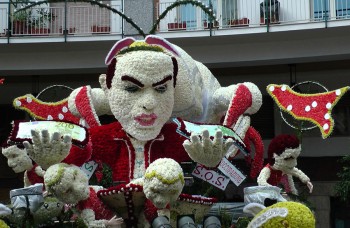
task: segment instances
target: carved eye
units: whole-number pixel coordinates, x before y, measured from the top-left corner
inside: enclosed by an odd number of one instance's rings
[[[159,93],[164,93],[167,89],[167,85],[165,84],[163,85],[162,85],[155,87],[155,90]]]
[[[125,85],[124,90],[131,93],[134,93],[140,90],[141,89],[137,86],[129,85],[130,86],[126,86]]]

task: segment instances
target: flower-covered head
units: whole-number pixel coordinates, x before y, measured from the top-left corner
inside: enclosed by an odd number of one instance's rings
[[[119,121],[126,133],[139,140],[146,141],[156,138],[164,124],[167,122],[171,115],[174,105],[174,95],[176,82],[177,68],[177,62],[175,58],[158,46],[154,47],[143,42],[134,42],[126,51],[122,51],[113,59],[109,65],[107,75],[101,75],[100,80],[101,85],[105,92],[111,109],[114,116]]]
[[[172,203],[177,200],[184,186],[184,178],[183,171],[181,167],[175,160],[167,158],[162,158],[156,160],[147,168],[144,179],[144,184],[143,186],[146,197],[151,200],[156,207],[161,209],[166,207],[167,203]]]
[[[68,204],[75,204],[82,200],[88,199],[89,194],[89,190],[88,179],[85,173],[78,167],[73,165],[69,165],[64,163],[60,163],[52,166],[47,169],[44,176],[44,180],[45,186],[48,191],[52,193],[61,201]]]
[[[274,138],[271,142],[268,149],[268,157],[270,165],[274,165],[272,166],[278,169],[288,168],[289,170],[297,165],[297,158],[299,155],[301,151],[301,146],[299,141],[297,137],[293,135],[289,135],[283,134]]]
[[[29,170],[33,167],[32,162],[32,161],[25,151],[26,150],[21,150],[17,149],[17,146],[12,146],[2,150],[2,154],[8,159],[8,166],[13,169],[13,170],[15,173],[19,173],[25,171],[25,170]]]
[[[251,203],[245,206],[243,212],[251,214],[255,216],[248,225],[248,228],[263,228],[282,227],[295,228],[293,227],[304,228],[315,228],[315,217],[312,211],[307,207],[303,204],[296,202],[289,201],[285,202],[280,202],[268,207],[264,207],[264,206],[257,203]]]

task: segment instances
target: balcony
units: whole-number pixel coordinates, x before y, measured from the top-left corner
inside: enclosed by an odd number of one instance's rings
[[[215,36],[258,33],[331,27],[350,26],[350,0],[344,0],[215,0],[202,0],[216,15],[217,21],[211,21],[205,13],[198,7],[190,5],[181,5],[172,9],[160,23],[157,29],[157,33],[161,33],[164,38],[172,37]],[[106,9],[80,2],[54,3],[17,12],[26,4],[18,1],[14,4],[12,0],[10,5],[8,2],[0,2],[0,43],[27,42],[24,40],[31,40],[31,42],[45,42],[44,39],[53,41],[106,40],[116,40],[124,34],[122,17]],[[157,17],[169,7],[176,0],[157,0],[155,6],[155,17]],[[124,9],[122,0],[111,0],[102,2],[118,10]]]
[[[210,28],[220,32],[214,33],[217,35],[225,33],[219,31],[226,31],[225,34],[249,33],[256,31],[259,32],[287,30],[299,30],[304,28],[336,26],[348,26],[350,17],[350,1],[346,0],[250,0],[201,0],[206,6],[212,9],[216,16],[217,20],[216,24],[209,25],[208,16],[198,7],[190,5],[182,5],[171,10],[164,19],[160,22],[158,31],[164,33],[200,31]],[[168,8],[174,1],[172,0],[159,0],[157,7],[158,16]],[[172,29],[168,26],[175,23],[180,24],[186,24],[186,28]]]
[[[19,9],[24,7],[25,3],[10,4],[0,2],[0,38],[7,38],[12,40],[28,38],[60,38],[79,37],[84,38],[99,35],[117,35],[122,33],[122,20],[120,16],[106,9],[91,5],[87,3],[57,3],[45,4],[25,10],[19,11]],[[103,2],[118,10],[122,9],[121,0],[112,1]]]

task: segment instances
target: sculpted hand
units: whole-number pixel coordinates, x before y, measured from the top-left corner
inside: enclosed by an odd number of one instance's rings
[[[52,165],[61,162],[69,153],[71,146],[71,138],[69,135],[65,135],[62,140],[60,133],[56,132],[50,137],[48,130],[42,130],[41,137],[38,131],[32,130],[31,132],[33,145],[26,141],[22,143],[26,149],[29,156],[39,165],[45,170]]]
[[[209,133],[206,129],[202,133],[201,139],[198,135],[191,135],[191,140],[186,140],[183,144],[184,148],[191,158],[193,160],[208,167],[216,167],[220,162],[227,152],[229,148],[233,145],[233,140],[229,138],[228,140],[224,141],[222,133],[220,130],[217,131],[212,141],[210,138]]]
[[[123,223],[123,219],[121,218],[116,218],[116,216],[115,216],[112,218],[108,221],[106,221],[105,225],[107,226],[105,227],[112,228],[117,228],[121,227],[121,226]]]

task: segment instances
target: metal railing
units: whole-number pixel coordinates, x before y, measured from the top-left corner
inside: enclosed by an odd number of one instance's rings
[[[71,2],[53,3],[49,5],[45,4],[24,10],[18,10],[28,4],[28,2],[17,2],[16,5],[5,3],[0,3],[0,36],[50,36],[73,35],[113,34],[122,34],[122,19],[119,15],[115,14],[107,9],[92,5],[88,3]],[[120,11],[122,8],[122,0],[117,0],[115,1],[105,1],[104,3]]]
[[[347,0],[203,0],[201,1],[213,10],[217,18],[217,22],[209,24],[207,16],[203,14],[199,7],[190,6],[182,6],[172,9],[160,24],[159,29],[160,32],[194,30],[201,30],[209,28],[225,29],[250,26],[248,27],[253,27],[288,24],[308,23],[344,19],[350,19],[350,7]],[[159,15],[170,5],[175,1],[172,0],[160,0],[156,8]]]
[[[328,21],[345,20],[350,19],[350,5],[348,5],[349,0],[202,0],[203,4],[212,9],[216,16],[217,21],[211,21],[200,8],[192,5],[182,5],[171,10],[159,24],[158,32],[187,31],[191,31],[211,29],[235,29],[241,27],[250,27],[275,26],[289,24],[325,22],[327,27]],[[43,5],[23,11],[17,11],[29,2],[17,2],[15,6],[11,0],[11,3],[0,2],[0,36],[14,37],[19,36],[45,36],[80,35],[84,36],[99,34],[123,34],[122,17],[104,8],[93,6],[88,3],[74,2],[53,3],[49,5]],[[156,17],[166,10],[176,0],[159,0],[155,6],[156,10]],[[114,8],[119,10],[123,9],[122,4],[123,0],[104,0],[103,3],[107,4]]]

